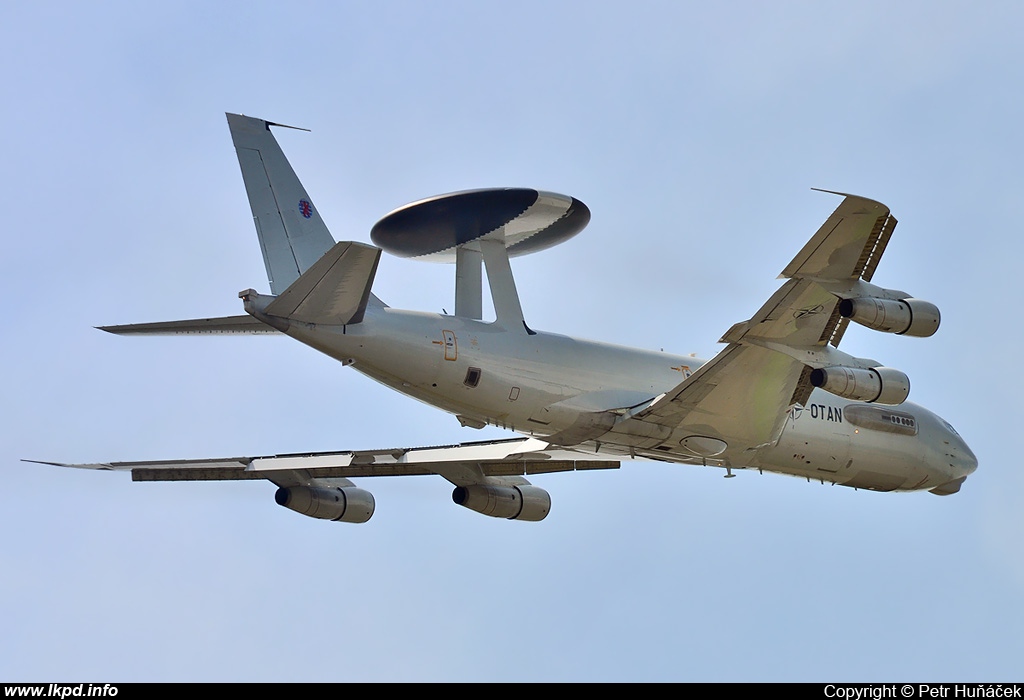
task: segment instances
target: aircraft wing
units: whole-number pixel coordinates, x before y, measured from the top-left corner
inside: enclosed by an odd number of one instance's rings
[[[64,467],[131,472],[133,481],[197,481],[267,479],[281,486],[301,485],[312,479],[320,479],[437,474],[459,487],[483,483],[487,477],[525,475],[577,470],[616,469],[621,465],[616,459],[565,450],[534,438],[513,439],[467,443],[450,446],[311,453],[234,458],[82,464],[69,464],[31,460],[26,461]]]
[[[828,289],[848,289],[859,280],[869,282],[897,222],[884,204],[861,197],[848,195],[781,274],[788,280],[749,320],[734,325],[722,339],[728,347],[685,380],[631,418],[660,426],[664,431],[682,428],[691,434],[705,435],[754,447],[775,441],[782,428],[788,408],[794,404],[804,405],[813,389],[810,380],[811,367],[799,358],[819,358],[828,345],[838,346],[849,321],[839,315],[839,298]]]

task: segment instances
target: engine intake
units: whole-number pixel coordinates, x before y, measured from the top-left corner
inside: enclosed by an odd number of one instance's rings
[[[530,485],[501,485],[476,484],[468,486],[457,486],[451,495],[455,503],[475,511],[492,517],[530,521],[539,521],[544,519],[550,511],[550,495],[543,489]]]
[[[343,522],[358,523],[365,523],[372,517],[375,507],[374,498],[370,492],[354,487],[319,487],[294,486],[278,488],[274,499],[278,504],[309,517]]]
[[[874,402],[889,405],[899,405],[907,399],[910,389],[909,377],[901,371],[890,368],[877,368],[865,369],[837,366],[813,370],[810,375],[810,381],[812,385],[841,397],[870,403]]]
[[[868,297],[850,299],[841,299],[839,309],[841,315],[869,328],[885,332],[921,337],[929,337],[936,332],[940,324],[940,312],[934,304],[920,299],[893,300]]]

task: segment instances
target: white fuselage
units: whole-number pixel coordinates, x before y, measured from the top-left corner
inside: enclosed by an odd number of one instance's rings
[[[515,329],[462,317],[398,310],[370,305],[362,322],[344,327],[291,323],[287,334],[398,391],[457,415],[463,424],[478,427],[488,424],[539,437],[572,435],[590,416],[620,414],[670,390],[706,362],[694,357],[647,351],[546,333]],[[770,444],[753,446],[723,438],[730,447],[712,459],[702,458],[679,447],[681,434],[660,442],[639,438],[591,427],[584,432],[586,449],[631,457],[764,470],[879,491],[932,489],[971,473],[977,465],[973,454],[948,423],[924,408],[909,402],[895,407],[858,403],[815,389],[805,407],[791,410],[777,439]]]

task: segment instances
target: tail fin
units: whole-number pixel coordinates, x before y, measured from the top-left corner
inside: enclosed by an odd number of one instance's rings
[[[228,113],[227,118],[258,234],[272,293],[279,295],[334,246],[335,242],[269,128],[273,123],[259,119]]]

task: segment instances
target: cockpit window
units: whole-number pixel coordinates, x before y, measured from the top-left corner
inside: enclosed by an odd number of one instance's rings
[[[942,422],[946,428],[959,438],[959,434],[951,424],[944,420],[942,420]]]

